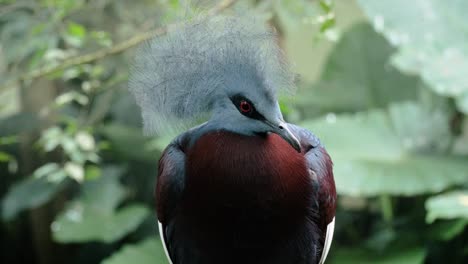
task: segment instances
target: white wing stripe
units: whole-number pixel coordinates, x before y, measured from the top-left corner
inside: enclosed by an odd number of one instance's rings
[[[158,221],[158,225],[159,231],[161,242],[163,246],[164,251],[167,257],[169,264],[173,264],[172,259],[171,261],[170,256],[168,252],[167,247],[165,240],[164,231],[162,224]]]
[[[325,261],[332,243],[334,231],[335,223],[335,216],[333,219],[327,226],[326,236],[324,246],[319,264],[323,264]]]

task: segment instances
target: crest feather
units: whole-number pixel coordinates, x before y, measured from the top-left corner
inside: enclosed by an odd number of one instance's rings
[[[138,51],[130,76],[129,87],[141,109],[145,131],[150,134],[171,132],[184,129],[210,114],[216,99],[228,93],[230,88],[225,84],[248,79],[256,82],[255,89],[262,89],[268,94],[274,97],[280,89],[291,89],[293,85],[293,77],[278,45],[274,31],[249,19],[244,19],[229,17],[214,17],[209,19],[200,20],[183,25],[171,31],[165,36],[156,38],[145,43]]]

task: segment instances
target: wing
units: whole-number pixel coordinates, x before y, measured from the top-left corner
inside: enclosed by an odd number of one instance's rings
[[[184,151],[187,144],[187,134],[183,134],[176,138],[164,151],[159,162],[159,169],[155,194],[159,228],[161,238],[165,252],[169,260],[169,263],[172,264],[173,255],[171,257],[170,250],[171,246],[167,238],[168,236],[168,227],[176,211],[185,187],[185,159],[186,157]]]
[[[336,199],[336,192],[332,167],[333,165],[330,157],[324,147],[316,136],[306,129],[290,124],[288,124],[289,127],[299,140],[309,168],[310,177],[311,177],[317,190],[318,196],[319,220],[318,225],[322,232],[321,241],[323,248],[319,263],[322,264],[324,262],[329,250],[333,236],[335,221]]]

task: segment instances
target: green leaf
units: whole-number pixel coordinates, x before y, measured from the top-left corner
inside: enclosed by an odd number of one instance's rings
[[[385,194],[406,196],[427,193],[440,192],[451,186],[466,183],[468,179],[468,163],[466,157],[461,157],[449,155],[437,155],[433,150],[439,140],[438,135],[444,134],[445,128],[441,127],[438,118],[433,119],[428,118],[423,122],[419,119],[412,119],[421,116],[431,116],[430,112],[422,115],[423,111],[416,105],[406,104],[396,104],[391,106],[389,111],[377,110],[351,115],[329,115],[324,118],[304,123],[303,126],[315,132],[322,140],[334,161],[334,172],[338,193],[355,196],[375,196]],[[401,131],[411,131],[407,135]],[[425,140],[419,140],[421,136]],[[437,132],[440,128],[442,132]]]
[[[466,114],[468,113],[468,93],[466,93],[458,97],[456,102],[457,106],[460,110],[461,111]]]
[[[13,157],[10,154],[0,151],[0,163],[2,162],[6,162],[10,161]]]
[[[85,171],[84,172],[84,167],[82,164],[71,162],[66,162],[64,165],[63,169],[68,176],[76,181],[81,183],[84,179]]]
[[[323,111],[350,111],[363,110],[374,107],[384,107],[391,102],[415,99],[417,91],[418,78],[406,76],[388,64],[389,56],[395,51],[386,40],[374,31],[370,25],[361,23],[355,25],[345,33],[328,58],[321,75],[320,81],[304,92],[304,96],[298,99],[299,104],[309,107],[313,106]]]
[[[89,98],[87,97],[83,94],[75,91],[70,91],[72,92],[67,92],[60,95],[56,97],[55,102],[56,105],[58,106],[62,106],[66,104],[68,104],[72,102],[76,102],[82,105],[87,105],[89,102]]]
[[[79,24],[71,22],[71,23],[68,24],[68,33],[73,36],[81,38],[85,37],[86,33],[86,28],[83,26]]]
[[[466,73],[468,68],[468,34],[468,20],[466,16],[466,10],[468,10],[468,1],[462,0],[441,1],[437,0],[416,0],[412,1],[400,0],[384,0],[380,1],[364,0],[358,0],[361,6],[370,19],[372,19],[377,30],[385,35],[387,39],[399,48],[397,53],[393,57],[392,62],[400,69],[407,72],[419,74],[422,78],[433,90],[439,94],[456,98],[460,110],[468,113],[467,101],[468,93],[468,77]]]
[[[0,137],[0,145],[8,145],[13,144],[18,142],[18,136],[7,136],[5,137]]]
[[[105,47],[110,47],[112,44],[112,40],[109,33],[104,31],[92,31],[91,33],[91,37],[96,40],[99,44]]]
[[[423,263],[426,254],[423,248],[413,248],[402,250],[387,250],[382,254],[378,254],[371,251],[359,248],[348,248],[346,249],[340,249],[332,250],[329,263],[346,264],[373,264],[377,263],[382,264],[419,264]]]
[[[126,159],[130,159],[144,161],[154,162],[157,157],[159,156],[157,151],[148,149],[148,143],[150,142],[150,138],[144,137],[142,131],[134,128],[121,125],[115,123],[102,127],[99,131],[107,137],[110,142],[112,147],[115,151]]]
[[[86,37],[87,32],[85,27],[79,24],[77,24],[72,22],[68,24],[67,32],[64,38],[69,44],[78,47],[82,46]]]
[[[85,169],[85,179],[88,180],[95,180],[101,176],[101,171],[99,167],[92,165],[87,165]]]
[[[149,215],[149,211],[146,207],[139,205],[129,205],[119,209],[116,209],[125,197],[126,192],[123,187],[119,182],[119,177],[122,172],[119,168],[112,167],[103,169],[103,175],[94,181],[88,181],[83,184],[82,193],[80,197],[67,206],[63,212],[56,218],[51,227],[54,240],[63,243],[98,241],[110,243],[118,240],[137,228],[144,219]]]
[[[468,218],[466,219],[461,219],[441,221],[432,224],[430,231],[430,234],[436,239],[445,241],[449,241],[455,238],[455,237],[463,232],[468,224]]]
[[[447,113],[440,109],[430,110],[420,105],[412,103],[402,103],[398,104],[393,104],[389,106],[388,113],[391,120],[392,126],[405,149],[412,151],[429,152],[429,153],[446,151],[450,146],[452,139],[452,133],[449,124],[450,117]],[[424,120],[424,122],[419,122],[417,121]]]
[[[56,172],[61,169],[59,165],[56,163],[47,163],[43,165],[35,170],[33,174],[34,177],[39,178],[45,177],[51,174]]]
[[[452,219],[461,218],[468,219],[468,191],[454,191],[442,194],[431,197],[427,200],[425,205],[427,211],[426,222],[431,223],[437,219]]]
[[[46,178],[35,178],[29,177],[14,184],[9,190],[2,202],[2,218],[5,220],[11,220],[19,213],[24,210],[39,207],[47,202],[66,185],[63,183],[48,182]]]
[[[137,244],[133,245],[126,245],[119,251],[103,261],[102,264],[126,264],[130,263],[147,264],[167,264],[168,262],[163,249],[162,244],[159,238],[151,238]]]
[[[82,194],[79,200],[84,203],[96,209],[96,210],[105,211],[111,214],[121,201],[125,198],[126,192],[123,186],[119,182],[119,178],[124,174],[124,169],[120,167],[114,166],[105,166],[102,171],[102,176],[96,180],[92,181],[88,181],[83,184]]]
[[[333,5],[333,1],[329,0],[320,0],[319,3],[319,4],[321,8],[324,12],[328,13],[332,12]]]
[[[149,211],[146,207],[139,205],[131,205],[123,208],[112,214],[109,214],[90,209],[86,205],[77,203],[70,207],[53,222],[51,226],[54,240],[61,243],[80,243],[94,241],[99,241],[109,243],[116,241],[122,238],[131,231],[135,230],[149,213]]]

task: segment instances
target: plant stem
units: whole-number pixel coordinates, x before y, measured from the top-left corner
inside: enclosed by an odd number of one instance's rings
[[[384,194],[379,197],[380,201],[382,215],[384,220],[387,224],[390,224],[393,220],[394,215],[393,212],[393,205],[391,197],[387,194]]]

